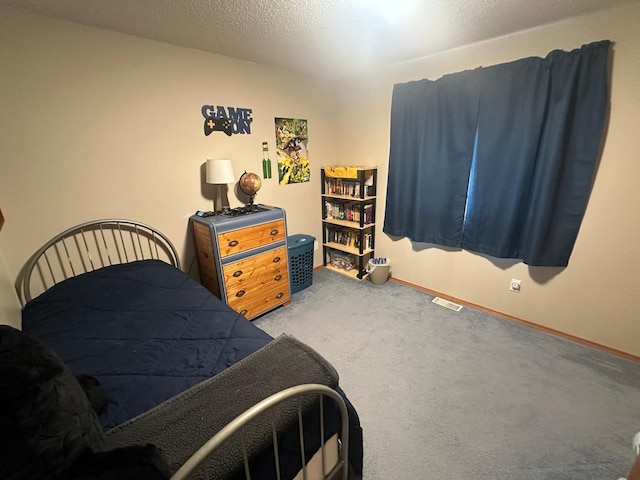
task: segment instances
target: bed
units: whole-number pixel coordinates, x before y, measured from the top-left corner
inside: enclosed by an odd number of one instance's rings
[[[108,397],[100,412],[98,434],[93,427],[82,434],[96,440],[81,445],[93,455],[89,460],[71,451],[66,465],[68,478],[99,478],[82,475],[102,462],[110,468],[129,461],[148,469],[149,478],[255,479],[288,478],[359,478],[362,473],[362,436],[357,413],[338,384],[338,372],[317,352],[289,335],[273,338],[234,311],[180,269],[178,256],[169,238],[150,226],[129,220],[111,219],[88,222],[69,229],[50,240],[30,258],[20,275],[18,289],[23,305],[23,332],[7,332],[37,349],[49,349],[61,362],[61,370],[74,376],[89,399],[95,384],[97,393]]]

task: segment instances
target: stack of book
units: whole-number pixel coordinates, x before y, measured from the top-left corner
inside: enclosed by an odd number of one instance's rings
[[[325,201],[325,218],[329,219],[331,218],[356,222],[360,223],[361,213],[361,205],[357,204],[340,202],[335,202]],[[363,224],[369,224],[373,223],[373,204],[366,204],[363,209],[364,219]]]
[[[327,228],[326,235],[327,241],[355,248],[360,248],[360,239],[362,239],[363,249],[373,249],[373,235],[370,233],[359,234],[361,233],[351,230],[347,230],[332,228]]]
[[[327,178],[325,188],[325,192],[336,195],[342,195],[356,197],[360,197],[360,185],[358,182],[350,181],[346,181],[342,179],[336,178]]]
[[[350,196],[360,198],[361,187],[359,183],[337,179],[327,179],[325,186],[325,190],[328,194]],[[363,184],[364,192],[364,196],[372,195],[371,189],[374,187]]]

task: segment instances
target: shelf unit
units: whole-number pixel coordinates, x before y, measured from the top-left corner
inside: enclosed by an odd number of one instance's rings
[[[354,167],[330,166],[321,168],[321,189],[323,233],[323,263],[325,267],[356,279],[362,279],[366,273],[367,261],[374,256],[375,241],[377,167]]]

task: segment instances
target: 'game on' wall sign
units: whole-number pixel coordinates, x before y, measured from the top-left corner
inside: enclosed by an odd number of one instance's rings
[[[209,105],[203,105],[201,111],[204,118],[204,133],[206,137],[215,131],[221,131],[225,133],[229,136],[233,134],[251,134],[251,124],[253,120],[251,117],[252,109]]]

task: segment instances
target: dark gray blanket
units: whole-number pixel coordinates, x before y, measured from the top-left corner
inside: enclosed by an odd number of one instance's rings
[[[151,443],[161,448],[166,456],[172,472],[176,471],[187,459],[211,437],[242,412],[274,393],[293,386],[310,383],[316,383],[336,388],[338,384],[338,375],[334,368],[318,353],[292,336],[282,335],[261,349],[213,377],[191,388],[150,410],[108,431],[106,435],[106,449]],[[238,439],[229,442],[212,457],[207,472],[193,478],[226,479],[243,466]],[[260,451],[272,443],[270,420],[257,419],[245,429],[247,447],[252,454]],[[288,427],[296,420],[297,406],[296,402],[285,402],[274,410],[274,418],[279,431]],[[317,401],[317,397],[304,399],[303,409],[307,409]]]

